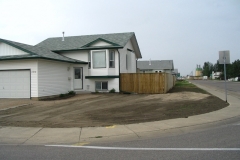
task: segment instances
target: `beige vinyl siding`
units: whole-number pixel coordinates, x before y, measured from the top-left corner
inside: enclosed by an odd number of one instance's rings
[[[127,61],[128,65],[128,73],[136,73],[136,57],[134,53],[130,51],[127,52],[128,62]]]
[[[19,55],[26,55],[30,53],[28,53],[23,51],[9,45],[4,43],[0,42],[0,56],[4,56]]]
[[[66,93],[71,90],[71,86],[70,69],[71,65],[67,63],[61,62],[52,61],[46,60],[39,60],[38,63],[38,78],[39,76],[38,82],[38,86],[39,90],[38,91],[39,97],[47,96],[56,95],[63,93]]]
[[[136,73],[136,55],[133,53],[127,50],[128,49],[133,50],[133,47],[131,43],[131,41],[130,39],[123,49],[119,49],[120,55],[120,73]],[[127,64],[127,69],[126,66],[126,62]],[[127,63],[126,61],[127,59]]]
[[[108,59],[107,57],[108,72],[108,75],[119,75],[119,58],[117,50],[114,50],[115,55],[114,53],[114,59],[115,67],[113,68],[109,68],[109,52],[107,55]],[[110,53],[110,50],[109,51]]]
[[[91,45],[92,46],[111,46],[113,45],[106,42],[102,41],[98,41]]]
[[[83,61],[88,62],[88,55],[89,51],[85,50],[83,51],[68,51],[58,53],[60,54],[67,57],[74,59]]]

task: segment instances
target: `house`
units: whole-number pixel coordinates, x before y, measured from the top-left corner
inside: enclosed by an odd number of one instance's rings
[[[150,60],[148,61],[137,61],[137,66],[139,74],[140,73],[158,73],[163,72],[172,74],[172,73],[174,70],[173,60]]]
[[[174,69],[172,72],[172,75],[175,75],[176,77],[180,77],[180,73],[178,73],[178,69]]]
[[[213,70],[211,76],[210,74],[211,79],[218,79],[222,73],[223,72],[214,72]]]
[[[51,96],[55,96],[72,90],[80,92],[94,92],[96,91],[105,92],[114,88],[119,93],[120,73],[136,73],[136,67],[137,59],[142,58],[135,34],[136,33],[130,32],[128,33],[124,33],[104,34],[64,37],[49,38],[34,46],[2,39],[0,39],[0,98],[26,98],[39,99]]]

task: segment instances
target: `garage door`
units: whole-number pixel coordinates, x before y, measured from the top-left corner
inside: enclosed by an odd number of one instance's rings
[[[0,98],[30,98],[30,70],[18,70],[16,71],[0,71]]]

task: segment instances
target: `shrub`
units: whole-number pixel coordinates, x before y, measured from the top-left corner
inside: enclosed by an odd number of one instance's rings
[[[69,91],[68,94],[71,95],[76,95],[76,92],[74,91]]]
[[[59,97],[61,98],[65,97],[65,94],[60,94]]]
[[[111,93],[115,93],[116,92],[114,88],[113,88],[108,92]]]

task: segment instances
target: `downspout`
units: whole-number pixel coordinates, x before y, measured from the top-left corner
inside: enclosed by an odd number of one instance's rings
[[[121,92],[120,88],[121,86],[121,82],[120,79],[121,79],[120,75],[121,77],[120,72],[120,53],[118,49],[117,50],[118,54],[119,66],[119,92]]]

